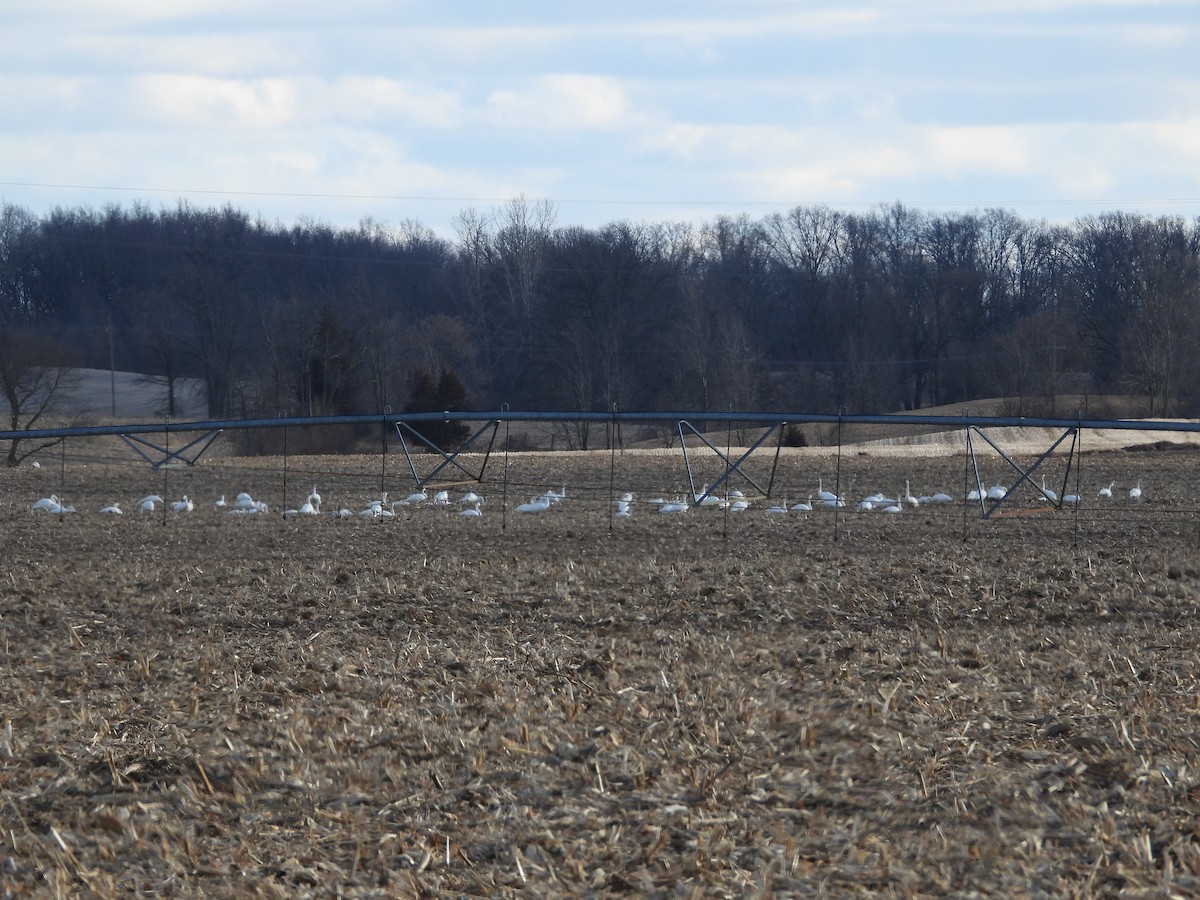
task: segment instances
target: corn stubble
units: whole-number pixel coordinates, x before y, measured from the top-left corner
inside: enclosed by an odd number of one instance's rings
[[[1077,528],[1062,514],[965,525],[959,509],[877,517],[846,515],[835,535],[831,514],[789,517],[699,511],[660,519],[644,508],[617,524],[608,519],[608,458],[525,463],[527,484],[568,484],[568,500],[539,517],[501,520],[498,483],[489,484],[481,519],[414,509],[392,520],[240,521],[210,513],[187,519],[36,518],[14,499],[26,486],[9,475],[0,512],[5,541],[0,627],[5,702],[0,711],[0,894],[234,896],[637,895],[1090,895],[1200,892],[1200,636],[1195,525],[1093,517]],[[622,474],[645,492],[680,476],[622,460]],[[91,472],[106,490],[138,494],[141,471]],[[229,491],[201,467],[187,475],[193,497]],[[870,470],[892,485],[913,473],[890,461]]]

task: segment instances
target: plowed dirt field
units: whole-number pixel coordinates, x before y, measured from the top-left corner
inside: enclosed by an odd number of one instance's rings
[[[0,473],[0,895],[331,896],[1030,896],[1200,893],[1200,575],[1196,450],[1090,453],[1068,474],[1058,459],[1044,470],[1054,491],[1079,490],[1080,508],[1054,509],[1025,486],[991,519],[964,503],[967,469],[963,457],[845,456],[783,456],[773,471],[769,452],[735,485],[751,498],[746,512],[701,509],[663,516],[651,502],[686,490],[680,458],[655,454],[532,454],[491,461],[482,483],[448,485],[450,507],[396,505],[393,516],[358,516],[386,488],[390,504],[413,489],[401,459],[223,459],[181,470],[70,461]],[[907,481],[914,497],[945,490],[956,502],[860,514],[853,503],[873,492],[902,495]],[[792,504],[817,492],[817,485],[845,493],[849,508],[775,515],[759,487]],[[140,513],[134,502],[147,493],[195,500],[195,511]],[[211,506],[244,490],[269,504],[268,514],[238,515]],[[517,503],[565,487],[565,498],[540,514],[517,515]],[[479,518],[458,516],[458,496],[470,488],[484,496]],[[61,517],[29,509],[51,492],[77,509]],[[317,485],[322,515],[285,517]],[[614,496],[636,494],[630,518],[612,518]],[[993,460],[983,482],[1012,483],[1014,472]],[[707,459],[698,475],[714,481],[722,472]],[[124,516],[97,512],[116,499]]]

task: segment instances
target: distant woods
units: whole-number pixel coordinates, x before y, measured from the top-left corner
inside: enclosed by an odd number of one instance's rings
[[[29,366],[77,365],[142,372],[172,389],[186,377],[203,381],[211,417],[344,414],[444,408],[588,410],[764,410],[869,413],[921,408],[996,396],[1011,397],[1015,413],[1074,414],[1054,405],[1061,395],[1135,395],[1142,415],[1197,415],[1200,407],[1200,221],[1108,213],[1056,227],[996,209],[967,214],[935,214],[897,204],[855,214],[804,206],[759,218],[723,218],[701,225],[617,222],[597,228],[560,227],[553,206],[521,199],[485,212],[465,210],[446,239],[415,221],[387,227],[368,220],[348,230],[306,220],[290,227],[258,220],[235,208],[58,208],[41,217],[13,204],[0,209],[0,346],[29,346]]]

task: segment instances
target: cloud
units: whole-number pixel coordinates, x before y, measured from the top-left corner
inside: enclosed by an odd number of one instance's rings
[[[611,129],[625,122],[629,112],[624,92],[618,79],[597,76],[564,74],[550,75],[532,80],[519,89],[511,87],[492,91],[486,98],[486,119],[491,126],[506,129],[536,129],[550,131],[585,129]]]
[[[296,93],[292,82],[278,78],[249,80],[227,79],[186,75],[161,75],[135,78],[130,98],[144,109],[144,117],[159,123],[195,128],[214,129],[236,128],[273,129],[293,123],[297,113]]]

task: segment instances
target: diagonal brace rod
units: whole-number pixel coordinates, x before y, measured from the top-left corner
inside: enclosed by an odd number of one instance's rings
[[[431,442],[406,422],[398,421],[394,425],[416,487],[422,488],[431,481],[447,466],[452,465],[475,482],[481,482],[491,453],[500,420],[490,420],[482,426],[452,453],[445,452]],[[408,432],[421,443],[437,452],[444,459],[430,473],[422,478],[417,471],[403,431]],[[470,471],[458,461],[457,457],[468,451],[475,441],[490,429],[491,435],[478,474]]]
[[[156,469],[161,467],[174,460],[192,466],[209,447],[216,438],[222,433],[222,429],[215,429],[202,434],[177,450],[171,450],[138,436],[123,433],[118,435],[131,450]],[[139,448],[138,444],[151,448],[162,458],[156,460]],[[202,445],[189,459],[185,454],[196,445]]]
[[[740,467],[781,425],[777,423],[768,428],[734,463],[730,457],[686,421],[680,421],[678,425],[689,484],[694,504],[698,504],[718,490],[734,471],[739,474],[761,494],[768,496],[768,492]],[[720,458],[726,465],[723,473],[702,495],[697,495],[683,431],[685,426]]]
[[[1066,430],[1028,469],[1024,469],[1007,454],[1002,448],[977,426],[972,426],[973,430],[989,444],[1019,475],[1018,479],[1008,488],[1004,496],[983,513],[983,518],[988,518],[1023,482],[1027,482],[1049,502],[1056,503],[1042,487],[1032,481],[1032,475],[1063,441],[1077,433],[1077,427],[1072,427]]]

